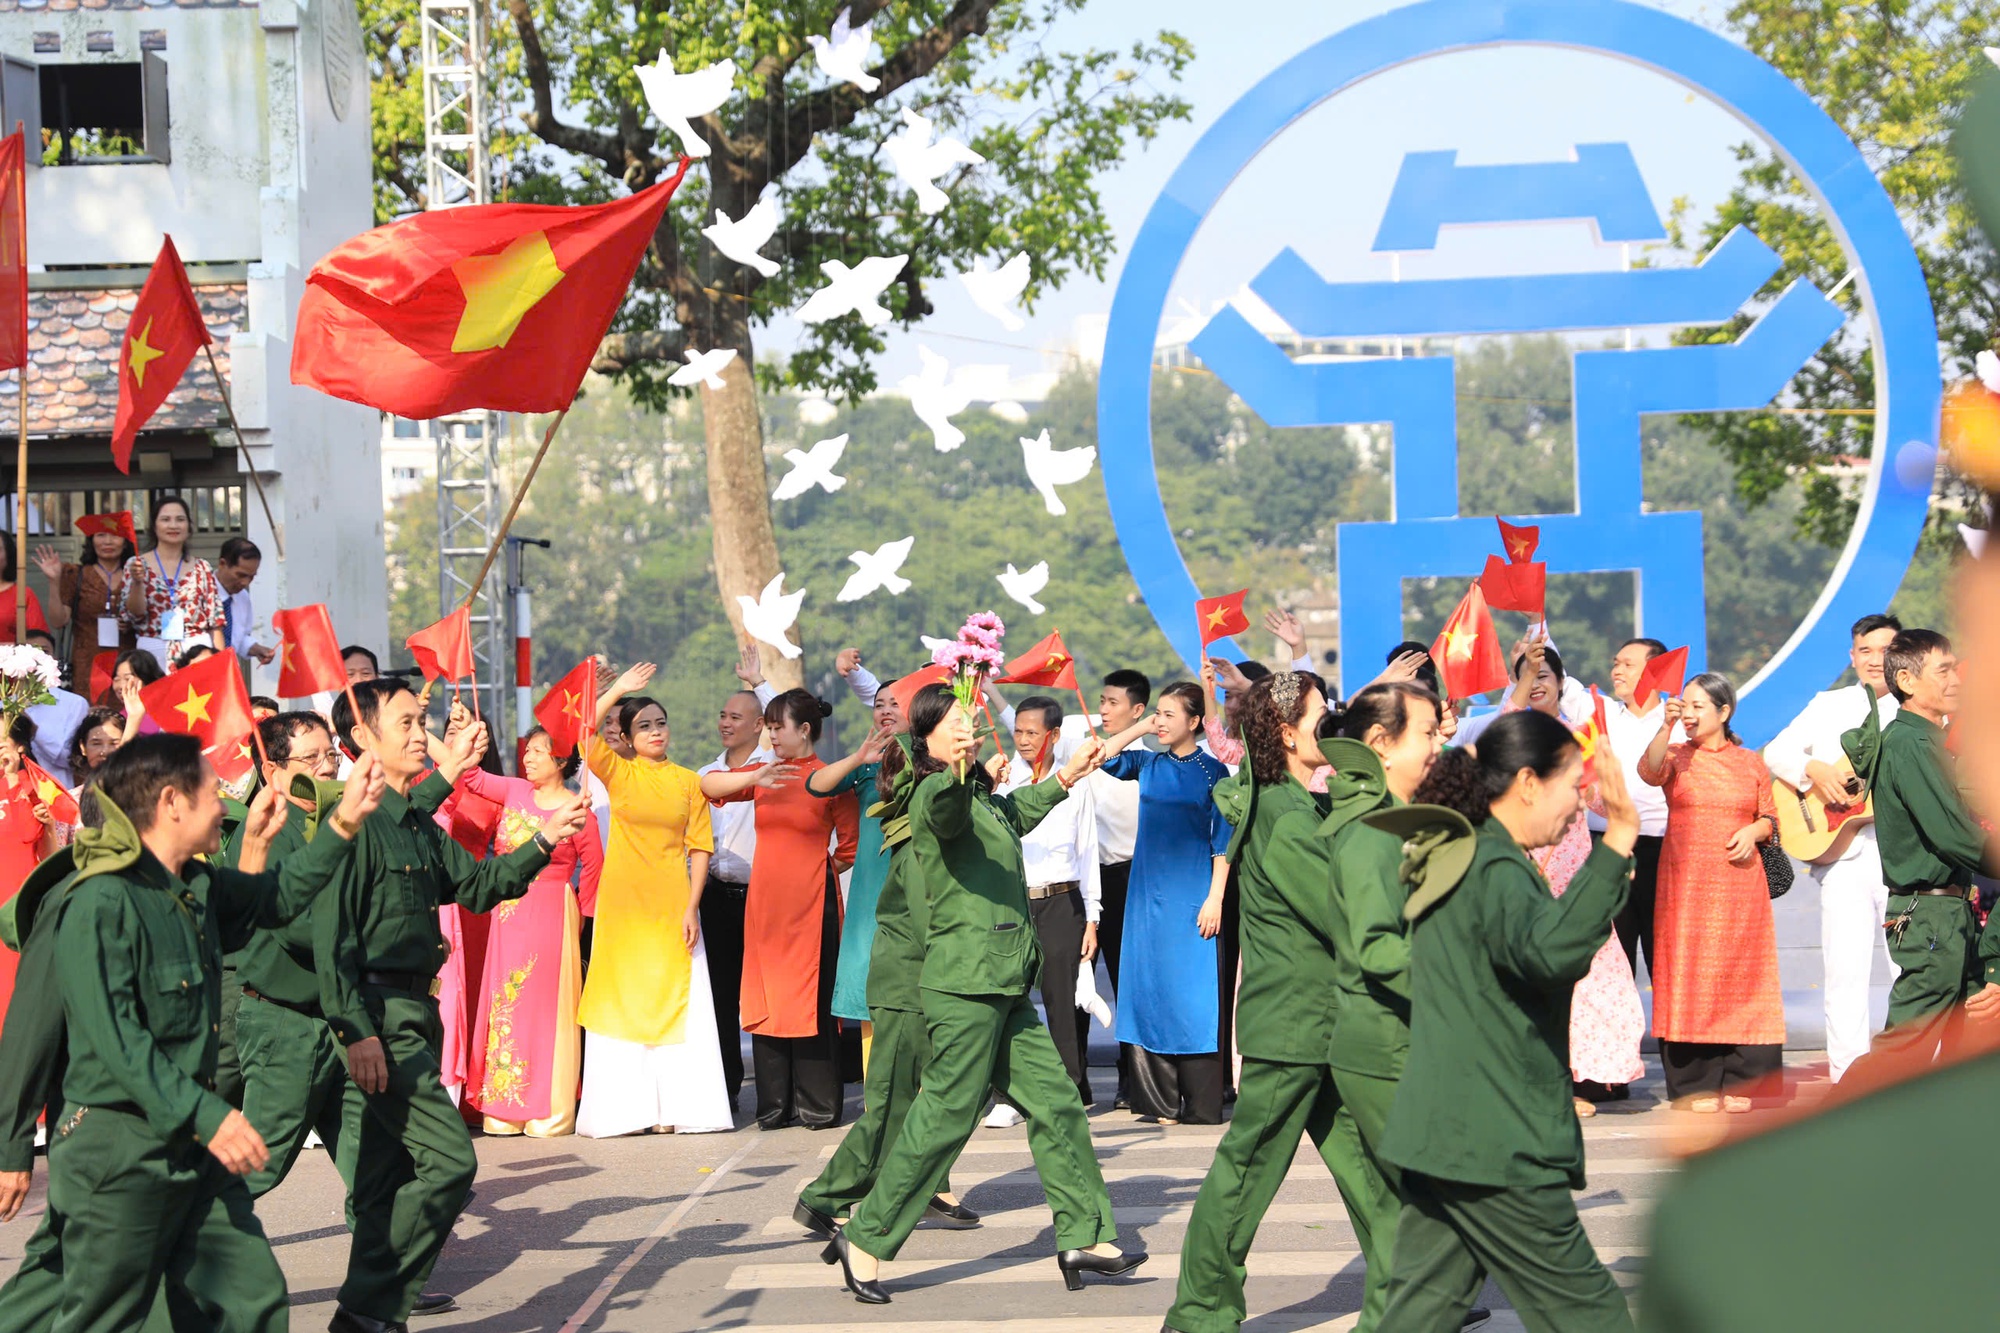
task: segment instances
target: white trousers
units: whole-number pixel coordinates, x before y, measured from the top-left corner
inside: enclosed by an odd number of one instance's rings
[[[1798,874],[1811,876],[1820,886],[1825,1040],[1832,1078],[1839,1080],[1849,1065],[1870,1049],[1873,1027],[1870,1006],[1870,986],[1876,953],[1889,958],[1883,928],[1888,894],[1882,876],[1879,853],[1874,837],[1859,838],[1851,855],[1831,864],[1818,867],[1796,864]],[[1889,975],[1893,979],[1899,970],[1890,962]]]

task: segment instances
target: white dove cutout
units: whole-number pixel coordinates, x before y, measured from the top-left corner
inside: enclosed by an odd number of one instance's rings
[[[766,198],[751,207],[740,220],[732,221],[718,209],[714,224],[701,230],[725,257],[757,270],[765,277],[776,275],[780,265],[757,252],[775,233],[778,220],[776,198]]]
[[[1977,353],[1975,359],[1975,373],[1983,385],[1991,392],[2000,393],[2000,354],[1988,348]]]
[[[938,649],[955,644],[958,640],[954,639],[935,638],[931,636],[920,634],[920,639],[926,651],[935,654]]]
[[[783,455],[793,467],[779,483],[771,498],[776,501],[792,499],[804,494],[817,484],[828,493],[838,492],[846,483],[846,478],[834,475],[832,469],[840,458],[849,439],[847,433],[816,442],[807,452],[788,448]]]
[[[835,80],[854,84],[865,92],[873,92],[879,87],[880,79],[865,72],[872,42],[872,19],[855,29],[849,26],[849,10],[843,9],[833,23],[829,38],[813,34],[807,39],[814,51],[819,68]]]
[[[884,147],[899,178],[915,191],[920,211],[927,215],[937,214],[949,205],[949,197],[932,182],[954,166],[983,164],[987,160],[961,142],[948,138],[932,142],[933,122],[907,107],[902,113],[906,128],[885,142]]]
[[[1975,559],[1983,558],[1986,546],[1988,534],[1986,530],[1974,528],[1961,522],[1958,526],[1958,531],[1969,554]]]
[[[675,132],[689,158],[706,158],[711,151],[708,145],[695,131],[690,121],[718,109],[731,93],[736,72],[734,61],[727,58],[687,74],[677,74],[664,47],[656,65],[639,65],[635,71],[651,110],[669,130]]]
[[[1059,451],[1052,447],[1046,427],[1037,438],[1019,437],[1029,479],[1042,496],[1048,513],[1059,516],[1066,513],[1066,508],[1056,490],[1056,486],[1076,483],[1085,478],[1093,467],[1097,452],[1095,446]]]
[[[1029,260],[1025,252],[1019,252],[998,269],[988,270],[983,260],[975,258],[971,269],[956,275],[978,307],[999,321],[1007,331],[1018,331],[1024,327],[1024,322],[1013,308],[1024,290],[1030,276]]]
[[[737,596],[744,630],[755,638],[778,649],[787,659],[801,657],[802,649],[787,638],[787,632],[796,622],[805,592],[804,588],[788,595],[781,592],[785,576],[782,571],[765,586],[757,600],[741,595]]]
[[[692,348],[684,349],[683,355],[688,364],[675,371],[668,381],[671,386],[690,387],[698,383],[704,384],[711,389],[719,390],[725,387],[719,373],[737,357],[736,349],[717,349],[705,352]]]
[[[1008,564],[1005,571],[995,577],[1008,596],[1038,616],[1047,609],[1035,598],[1046,586],[1050,578],[1048,562],[1042,561],[1024,571],[1018,571],[1012,563]]]
[[[919,419],[933,432],[935,448],[940,452],[951,452],[965,441],[965,434],[951,423],[950,418],[966,409],[970,401],[970,389],[951,378],[949,361],[921,345],[917,350],[924,369],[922,375],[905,377],[898,383]]]
[[[899,595],[912,586],[910,580],[900,577],[898,571],[909,555],[914,542],[914,535],[879,546],[872,554],[860,551],[852,552],[849,558],[858,568],[846,581],[835,600],[842,603],[855,601],[879,588],[886,588],[891,595]]]
[[[819,323],[851,312],[859,314],[868,327],[876,327],[890,320],[890,312],[879,303],[878,296],[902,271],[908,260],[907,254],[888,257],[870,257],[851,268],[839,260],[825,261],[820,267],[829,284],[814,292],[795,314],[803,323]]]

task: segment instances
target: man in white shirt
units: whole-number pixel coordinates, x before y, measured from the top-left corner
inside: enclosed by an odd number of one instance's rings
[[[1851,1063],[1869,1050],[1871,1040],[1870,983],[1875,952],[1888,950],[1882,927],[1888,900],[1873,821],[1858,830],[1842,856],[1818,866],[1795,862],[1797,875],[1815,880],[1820,888],[1825,1040],[1832,1078],[1839,1080]],[[1877,691],[1877,715],[1884,725],[1897,714],[1898,704],[1884,681],[1883,661],[1889,646],[1902,627],[1894,615],[1863,616],[1851,629],[1850,663],[1859,683],[1819,693],[1764,750],[1765,761],[1775,780],[1834,803],[1849,801],[1844,784],[1848,771],[1840,741],[1841,734],[1860,725],[1867,715],[1865,684]]]
[[[30,749],[34,760],[66,788],[75,786],[69,767],[70,746],[76,730],[91,707],[87,699],[67,689],[58,688],[53,691],[55,701],[51,704],[32,706],[23,711],[37,729]],[[30,629],[25,637],[26,643],[56,658],[54,638],[46,631]]]
[[[1087,1069],[1087,1016],[1075,1006],[1079,969],[1094,965],[1101,904],[1101,869],[1098,862],[1096,806],[1089,783],[1083,781],[1021,842],[1030,911],[1043,957],[1038,983],[1046,1022],[1064,1066],[1086,1106],[1093,1103]],[[1064,710],[1056,699],[1039,695],[1023,700],[1015,709],[1013,731],[1017,752],[997,781],[996,791],[1009,792],[1045,779],[1067,756],[1068,745],[1061,738]],[[986,1123],[993,1128],[1021,1123],[1020,1111],[999,1100]]]
[[[222,544],[215,573],[223,595],[224,637],[225,647],[242,661],[248,659],[266,665],[274,659],[276,651],[257,642],[254,634],[255,614],[249,589],[261,567],[261,550],[246,537],[234,537]],[[245,662],[245,675],[248,680],[248,668]]]
[[[1625,905],[1613,925],[1635,976],[1642,951],[1649,971],[1656,962],[1654,947],[1654,917],[1660,852],[1667,825],[1667,806],[1663,790],[1640,780],[1637,764],[1660,727],[1662,698],[1656,689],[1635,696],[1636,685],[1646,663],[1668,650],[1660,640],[1645,638],[1628,639],[1614,656],[1610,676],[1613,697],[1605,706],[1608,737],[1639,815],[1639,835],[1634,846],[1635,872]],[[1588,815],[1588,826],[1595,835],[1605,829],[1605,818],[1593,812]],[[1587,719],[1591,711],[1587,703],[1582,716]]]
[[[1097,848],[1100,873],[1100,913],[1097,936],[1115,998],[1117,994],[1125,904],[1138,820],[1138,784],[1115,779],[1099,770],[1086,777],[1084,785],[1090,786],[1096,813]],[[1142,672],[1123,668],[1105,676],[1100,694],[1100,725],[1107,736],[1123,732],[1146,715],[1151,695],[1150,681]],[[1121,1044],[1118,1086],[1114,1107],[1125,1109],[1128,1059]]]

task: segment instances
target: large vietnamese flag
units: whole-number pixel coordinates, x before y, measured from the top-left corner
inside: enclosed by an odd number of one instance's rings
[[[617,201],[582,207],[515,204],[473,205],[422,213],[369,231],[336,248],[313,268],[297,313],[292,382],[407,418],[426,419],[470,409],[550,413],[569,406],[690,161],[684,157],[672,178]]]
[[[254,723],[241,672],[232,653],[216,653],[141,688],[140,701],[148,717],[166,732],[193,736],[203,745],[203,751],[224,778],[232,778],[246,769]]]
[[[118,400],[111,440],[112,458],[121,471],[128,472],[136,435],[172,392],[196,354],[212,341],[187,274],[170,236],[166,236],[128,319],[118,367]]]

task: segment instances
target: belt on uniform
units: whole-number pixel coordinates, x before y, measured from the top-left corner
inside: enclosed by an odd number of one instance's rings
[[[442,985],[438,978],[410,972],[374,971],[364,971],[359,978],[363,984],[380,988],[394,990],[421,998],[435,997]]]
[[[712,874],[709,878],[711,882],[734,894],[742,895],[747,894],[748,883],[727,880]]]
[[[264,994],[253,987],[246,985],[242,988],[244,996],[284,1008],[316,1020],[323,1019],[323,1012],[317,1002],[295,1003]]]
[[[1971,894],[1970,888],[1959,886],[1933,887],[1892,889],[1889,896],[1932,896],[1965,899]]]
[[[1079,881],[1071,880],[1029,887],[1026,892],[1030,901],[1038,901],[1075,891],[1079,886]]]

